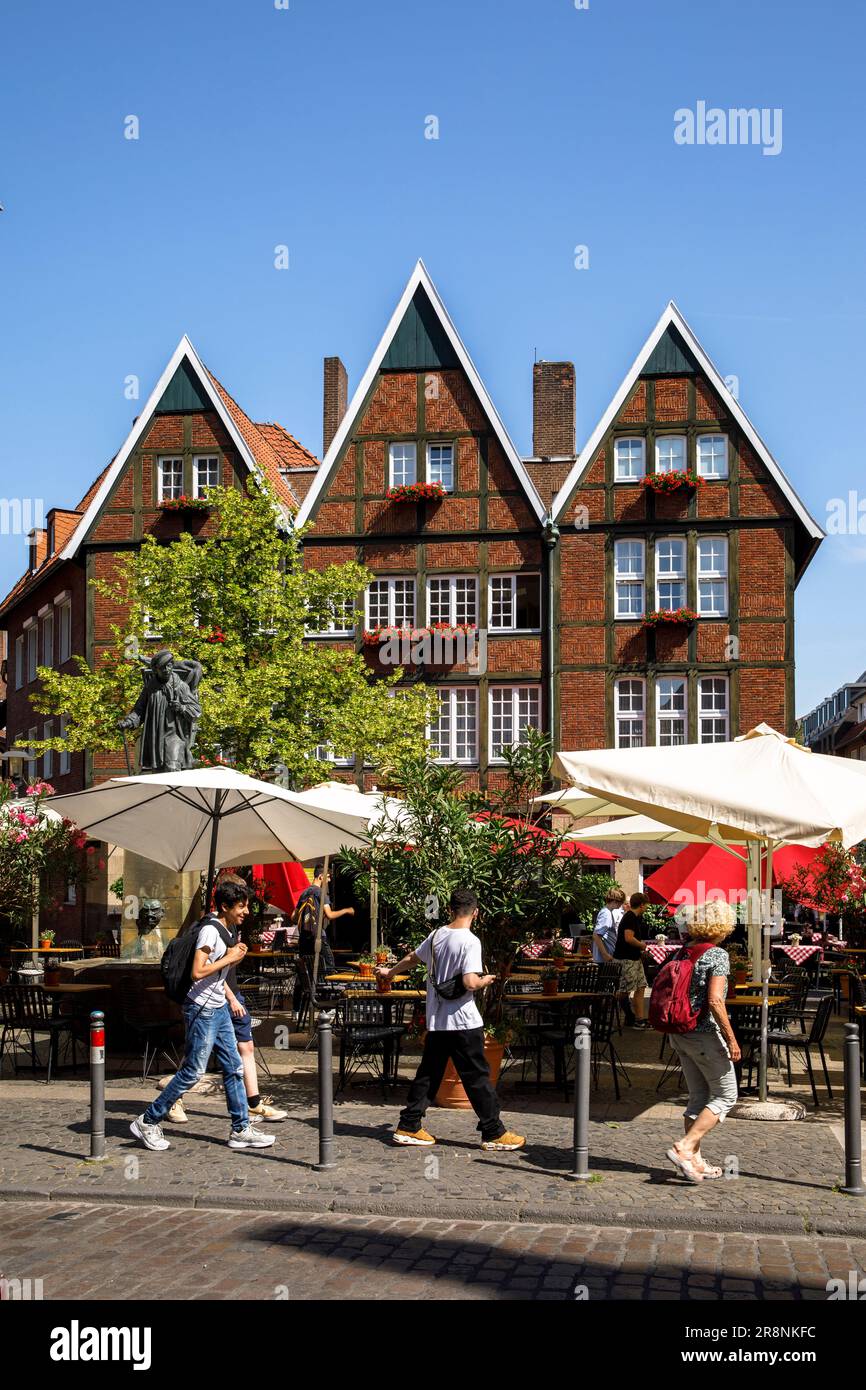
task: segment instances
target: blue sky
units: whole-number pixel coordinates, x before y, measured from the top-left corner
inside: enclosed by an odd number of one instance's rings
[[[531,444],[531,365],[535,355],[576,361],[579,444],[585,440],[666,301],[674,298],[722,372],[739,376],[741,402],[817,519],[825,522],[829,500],[864,486],[858,446],[866,316],[863,259],[864,12],[854,4],[732,0],[721,6],[662,0],[522,0],[292,0],[284,11],[269,0],[152,0],[139,4],[42,2],[5,8],[0,28],[0,495],[19,496],[23,487],[51,504],[72,505],[119,446],[137,409],[124,395],[124,378],[137,374],[145,397],[183,331],[255,419],[277,419],[317,452],[321,444],[321,358],[339,353],[355,385],[418,255],[423,256],[516,442],[527,453]],[[798,713],[866,666],[866,646],[855,617],[866,567],[866,535],[829,536],[798,590]],[[782,150],[769,157],[757,146],[676,145],[674,111],[712,106],[782,109]],[[24,540],[0,535],[0,587],[4,592],[23,567]],[[274,246],[288,245],[290,269],[274,270]],[[573,268],[577,244],[589,246],[589,270]],[[439,140],[424,139],[425,117],[439,118]],[[139,117],[140,139],[123,138],[128,115]]]

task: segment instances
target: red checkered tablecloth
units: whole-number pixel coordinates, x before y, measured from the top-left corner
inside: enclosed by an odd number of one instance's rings
[[[809,945],[791,945],[778,943],[773,945],[772,949],[788,956],[795,965],[800,965],[817,953],[820,959],[824,958],[821,946]]]
[[[681,944],[677,943],[662,943],[652,942],[647,945],[645,954],[658,965],[663,964],[668,957],[681,949]]]
[[[523,948],[521,955],[526,959],[533,960],[546,955],[550,952],[552,943],[551,940],[535,941]],[[566,952],[572,952],[574,944],[572,938],[562,938],[559,943]]]
[[[262,943],[268,947],[271,947],[276,931],[280,928],[270,928],[262,931],[261,937]],[[286,944],[291,944],[297,940],[298,932],[297,927],[290,926],[282,929],[287,931]]]

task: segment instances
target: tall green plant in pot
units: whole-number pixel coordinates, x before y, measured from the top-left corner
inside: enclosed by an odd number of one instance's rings
[[[437,923],[448,921],[449,894],[458,886],[472,888],[479,900],[478,934],[481,940],[485,968],[500,977],[480,1001],[486,1022],[498,1022],[502,1014],[503,970],[512,963],[518,950],[537,936],[549,934],[566,908],[585,914],[595,894],[590,875],[585,875],[580,856],[560,856],[563,835],[541,832],[532,802],[550,772],[551,750],[547,739],[534,733],[506,760],[506,786],[490,798],[464,788],[461,770],[412,758],[404,760],[393,773],[390,788],[403,802],[399,814],[388,814],[371,831],[374,843],[369,850],[345,852],[343,859],[360,896],[369,896],[371,872],[377,873],[379,901],[389,943],[400,949],[417,945]]]

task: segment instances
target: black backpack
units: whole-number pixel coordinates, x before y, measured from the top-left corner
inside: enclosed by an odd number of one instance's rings
[[[168,997],[175,1002],[183,1004],[193,984],[191,972],[200,929],[205,924],[214,925],[227,948],[235,944],[233,938],[213,915],[209,915],[179,933],[167,946],[161,958],[160,966],[164,990]]]

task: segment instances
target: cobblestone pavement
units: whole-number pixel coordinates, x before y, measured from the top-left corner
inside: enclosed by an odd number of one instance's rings
[[[655,1232],[628,1228],[327,1214],[288,1215],[68,1202],[0,1203],[0,1269],[7,1278],[40,1279],[45,1300],[194,1299],[268,1300],[507,1299],[593,1302],[600,1300],[827,1300],[827,1280],[861,1278],[866,1270],[866,1240],[729,1235],[702,1231]]]
[[[273,1126],[278,1143],[263,1153],[233,1152],[226,1147],[228,1125],[222,1097],[188,1096],[189,1125],[165,1127],[173,1148],[152,1154],[135,1142],[127,1129],[153,1092],[137,1083],[110,1084],[107,1099],[108,1161],[88,1165],[88,1090],[85,1082],[0,1082],[0,1105],[7,1121],[0,1132],[0,1196],[152,1203],[455,1219],[559,1222],[668,1229],[866,1236],[866,1198],[848,1198],[834,1189],[844,1174],[843,1156],[833,1125],[810,1117],[798,1123],[765,1123],[732,1119],[713,1133],[705,1149],[709,1160],[725,1164],[734,1177],[693,1187],[679,1180],[664,1153],[681,1128],[680,1107],[634,1090],[627,1101],[599,1100],[594,1107],[590,1139],[592,1182],[578,1185],[569,1179],[572,1135],[570,1107],[545,1095],[504,1089],[504,1118],[527,1135],[527,1149],[515,1154],[481,1153],[473,1114],[431,1109],[427,1122],[439,1141],[435,1149],[395,1149],[389,1140],[398,1107],[383,1103],[378,1089],[354,1089],[335,1107],[337,1167],[316,1173],[317,1137],[312,1074],[277,1076],[268,1088],[290,1112],[287,1122]]]

